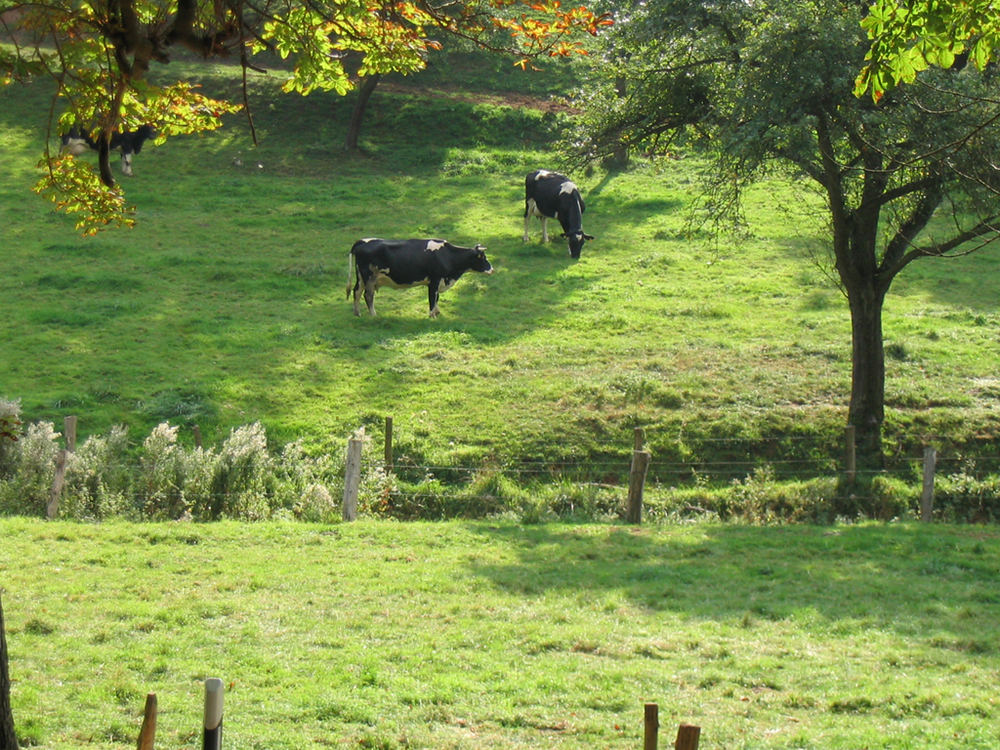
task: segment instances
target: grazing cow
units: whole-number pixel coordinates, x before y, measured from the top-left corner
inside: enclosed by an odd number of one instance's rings
[[[572,258],[578,259],[585,241],[594,239],[591,235],[585,234],[582,228],[582,215],[585,209],[585,205],[575,184],[565,176],[558,173],[540,169],[528,174],[525,181],[525,204],[523,241],[527,242],[529,238],[529,221],[532,216],[540,217],[542,228],[542,242],[549,242],[546,223],[548,218],[557,218],[563,229],[562,237],[567,238],[569,252]]]
[[[149,125],[143,125],[138,130],[113,133],[110,140],[110,150],[121,150],[121,172],[127,176],[133,176],[132,163],[132,156],[140,152],[144,142],[156,135],[154,128]],[[63,150],[76,156],[83,154],[89,149],[98,150],[98,143],[92,138],[88,132],[74,125],[61,139]]]
[[[430,317],[438,317],[438,295],[453,286],[465,271],[472,270],[492,274],[494,270],[485,255],[485,247],[478,244],[472,248],[460,247],[444,240],[430,239],[415,239],[396,241],[377,239],[361,239],[354,244],[350,252],[351,271],[354,275],[353,295],[354,315],[359,315],[359,290],[362,285],[365,300],[370,314],[374,316],[374,296],[377,288],[386,285],[398,288],[427,285]],[[349,275],[347,285],[347,297],[351,295],[352,289]]]

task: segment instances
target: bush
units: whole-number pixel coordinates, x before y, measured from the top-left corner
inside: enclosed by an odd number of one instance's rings
[[[99,520],[112,517],[128,516],[132,510],[131,499],[131,487],[132,473],[128,461],[128,430],[123,426],[113,428],[107,436],[91,436],[85,441],[77,452],[68,456],[65,484],[59,510],[60,516],[86,520]]]
[[[17,440],[19,439],[21,423],[20,418],[20,402],[0,399],[0,479],[9,476],[13,470],[13,464]]]
[[[56,441],[59,436],[51,422],[30,423],[24,434],[16,444],[17,448],[10,463],[10,479],[0,484],[0,510],[6,514],[13,515],[45,516],[53,485],[56,456],[59,450]]]
[[[1000,476],[992,475],[980,477],[976,475],[974,466],[968,462],[961,471],[940,477],[935,485],[933,516],[938,520],[953,522],[991,523],[1000,520]]]
[[[186,464],[182,449],[176,444],[178,427],[161,422],[143,442],[140,464],[140,484],[139,509],[143,516],[152,520],[178,519],[189,514],[190,510],[184,494]]]
[[[732,498],[729,510],[736,517],[746,522],[756,524],[791,523],[830,523],[833,519],[834,500],[838,493],[837,480],[833,478],[802,481],[778,482],[771,466],[765,466],[757,469],[744,480],[734,480],[732,487]]]
[[[212,519],[231,518],[243,520],[263,520],[270,516],[269,484],[272,461],[267,449],[266,436],[262,426],[259,422],[250,425],[234,428],[220,449],[218,462],[212,484]]]

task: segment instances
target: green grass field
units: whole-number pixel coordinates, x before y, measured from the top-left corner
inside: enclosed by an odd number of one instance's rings
[[[26,747],[107,749],[135,746],[146,693],[156,692],[160,709],[156,747],[199,748],[203,679],[220,676],[226,684],[224,746],[232,750],[341,747],[376,748],[630,748],[642,747],[643,702],[659,704],[662,747],[671,746],[679,722],[701,725],[703,750],[842,748],[991,750],[1000,744],[996,678],[1000,665],[1000,536],[993,528],[909,524],[767,528],[712,524],[635,528],[611,525],[521,526],[507,522],[303,524],[85,524],[0,519],[0,574],[8,633],[14,717]]]
[[[0,278],[0,398],[19,398],[28,421],[80,416],[81,438],[126,423],[137,445],[157,423],[198,424],[210,443],[240,425],[261,421],[276,444],[302,438],[311,449],[338,449],[360,424],[375,432],[393,415],[398,453],[442,467],[564,462],[586,478],[620,477],[636,425],[645,426],[659,481],[673,461],[839,457],[850,375],[848,312],[823,263],[823,217],[815,195],[777,176],[750,196],[750,235],[713,240],[688,225],[701,163],[689,154],[610,175],[599,170],[573,174],[587,199],[586,230],[597,237],[573,263],[560,245],[521,244],[522,180],[527,170],[561,166],[550,142],[572,115],[503,105],[503,101],[546,103],[562,78],[445,57],[423,78],[376,91],[358,156],[340,151],[350,102],[331,97],[283,98],[272,79],[255,79],[252,97],[262,145],[254,149],[237,119],[215,135],[175,139],[139,154],[127,193],[138,209],[138,229],[84,239],[31,193],[49,100],[42,86],[0,91],[0,143],[7,168],[0,190],[5,269]],[[110,749],[134,745],[147,692],[159,695],[158,747],[197,748],[204,678],[218,675],[226,684],[225,746],[234,750],[297,748],[638,748],[644,701],[659,703],[663,746],[681,721],[699,724],[704,749],[995,748],[1000,742],[997,700],[1000,540],[993,527],[903,524],[759,527],[707,523],[630,527],[611,524],[520,524],[504,519],[432,523],[84,524],[0,518],[0,580],[9,642],[14,716],[24,747]],[[889,452],[909,456],[928,439],[989,447],[996,431],[998,257],[989,251],[954,262],[916,265],[902,276],[887,302]],[[440,319],[430,320],[420,291],[380,291],[377,318],[355,318],[344,295],[348,249],[357,238],[431,236],[487,245],[496,274],[464,278],[442,298]],[[208,90],[234,90],[224,68],[198,69]],[[772,490],[764,480],[745,494]]]
[[[628,454],[633,426],[645,426],[653,454],[670,461],[727,452],[757,456],[765,440],[783,438],[789,457],[838,456],[849,391],[850,339],[847,306],[824,266],[823,215],[818,199],[798,182],[774,178],[750,196],[751,234],[714,240],[690,227],[687,210],[697,194],[698,158],[682,156],[653,164],[638,161],[628,173],[574,173],[588,203],[584,227],[597,237],[573,263],[559,243],[541,246],[537,221],[529,244],[522,244],[523,175],[538,166],[560,167],[552,142],[573,115],[500,105],[503,95],[545,102],[558,91],[559,75],[524,73],[456,58],[445,59],[411,90],[397,84],[376,92],[365,124],[362,156],[340,150],[351,100],[280,96],[274,78],[256,77],[251,97],[262,145],[253,148],[242,120],[204,137],[178,137],[141,153],[126,188],[137,209],[138,228],[85,239],[32,193],[48,100],[41,85],[0,92],[0,142],[8,164],[0,195],[6,265],[0,288],[0,397],[20,399],[28,421],[80,416],[81,437],[126,423],[138,444],[156,423],[199,424],[209,443],[221,440],[232,427],[260,421],[277,444],[300,438],[316,450],[340,445],[361,424],[376,432],[385,415],[394,417],[399,450],[430,466],[546,459],[593,466]],[[926,440],[992,443],[996,430],[998,337],[996,252],[988,251],[958,261],[920,264],[905,273],[886,302],[888,451],[915,457]],[[354,317],[344,295],[349,247],[361,236],[443,237],[462,244],[484,243],[497,272],[491,277],[468,275],[443,297],[439,320],[429,320],[420,290],[379,292],[376,319]],[[192,68],[210,92],[235,92],[236,80],[223,68]]]

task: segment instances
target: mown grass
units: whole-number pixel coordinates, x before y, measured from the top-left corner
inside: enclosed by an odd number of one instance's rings
[[[568,91],[559,75],[541,79],[455,59],[418,95],[395,88],[375,92],[362,137],[363,155],[346,155],[340,148],[351,101],[329,96],[283,97],[272,77],[255,77],[251,95],[261,145],[254,147],[237,117],[222,131],[143,150],[127,188],[138,209],[138,229],[79,239],[68,221],[31,196],[47,98],[39,86],[3,91],[0,127],[9,170],[0,191],[6,271],[0,285],[1,397],[20,398],[28,421],[78,414],[82,437],[120,423],[131,426],[137,442],[160,420],[199,424],[208,441],[217,443],[232,427],[260,420],[276,443],[301,438],[316,450],[339,444],[361,423],[376,431],[385,416],[394,416],[398,449],[420,463],[439,465],[538,460],[599,464],[628,454],[633,426],[644,425],[653,453],[664,460],[763,455],[767,439],[786,438],[786,457],[838,456],[851,378],[847,304],[815,259],[823,257],[822,208],[798,182],[776,178],[750,197],[751,235],[712,241],[687,223],[702,163],[691,157],[637,165],[626,173],[574,173],[588,203],[585,227],[597,238],[573,264],[559,243],[521,242],[522,175],[537,166],[560,166],[551,144],[572,115],[501,106],[481,93],[489,85],[543,98]],[[903,276],[887,301],[889,448],[913,456],[927,440],[992,441],[996,433],[997,254],[986,252],[953,263],[919,264]],[[348,250],[357,237],[435,236],[487,245],[496,274],[466,277],[441,301],[442,319],[428,321],[421,293],[384,291],[377,298],[379,317],[355,319],[344,296]],[[224,68],[191,68],[208,90],[234,92],[237,82]],[[456,93],[471,66],[475,80]]]
[[[522,526],[508,522],[304,524],[70,524],[8,519],[0,521],[0,571],[9,642],[14,716],[25,747],[118,748],[135,743],[145,694],[155,692],[159,700],[158,747],[198,747],[203,679],[219,675],[226,683],[225,747],[252,748],[635,748],[641,746],[643,702],[659,703],[662,743],[670,743],[680,721],[699,724],[704,748],[995,748],[1000,740],[996,686],[1000,613],[1000,536],[989,528],[899,524],[764,529],[712,524],[634,528],[611,525]]]

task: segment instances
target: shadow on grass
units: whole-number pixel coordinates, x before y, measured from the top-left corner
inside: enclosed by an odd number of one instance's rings
[[[528,596],[569,590],[598,597],[617,591],[638,606],[709,620],[732,620],[745,623],[755,620],[798,621],[820,628],[883,628],[930,637],[948,633],[941,646],[978,653],[997,651],[995,625],[1000,612],[999,534],[993,529],[965,528],[959,529],[914,525],[828,527],[796,526],[785,527],[699,526],[696,531],[627,527],[542,525],[526,527],[495,527],[476,525],[475,530],[517,550],[520,558],[509,565],[470,565],[470,573],[490,579],[498,588]]]

